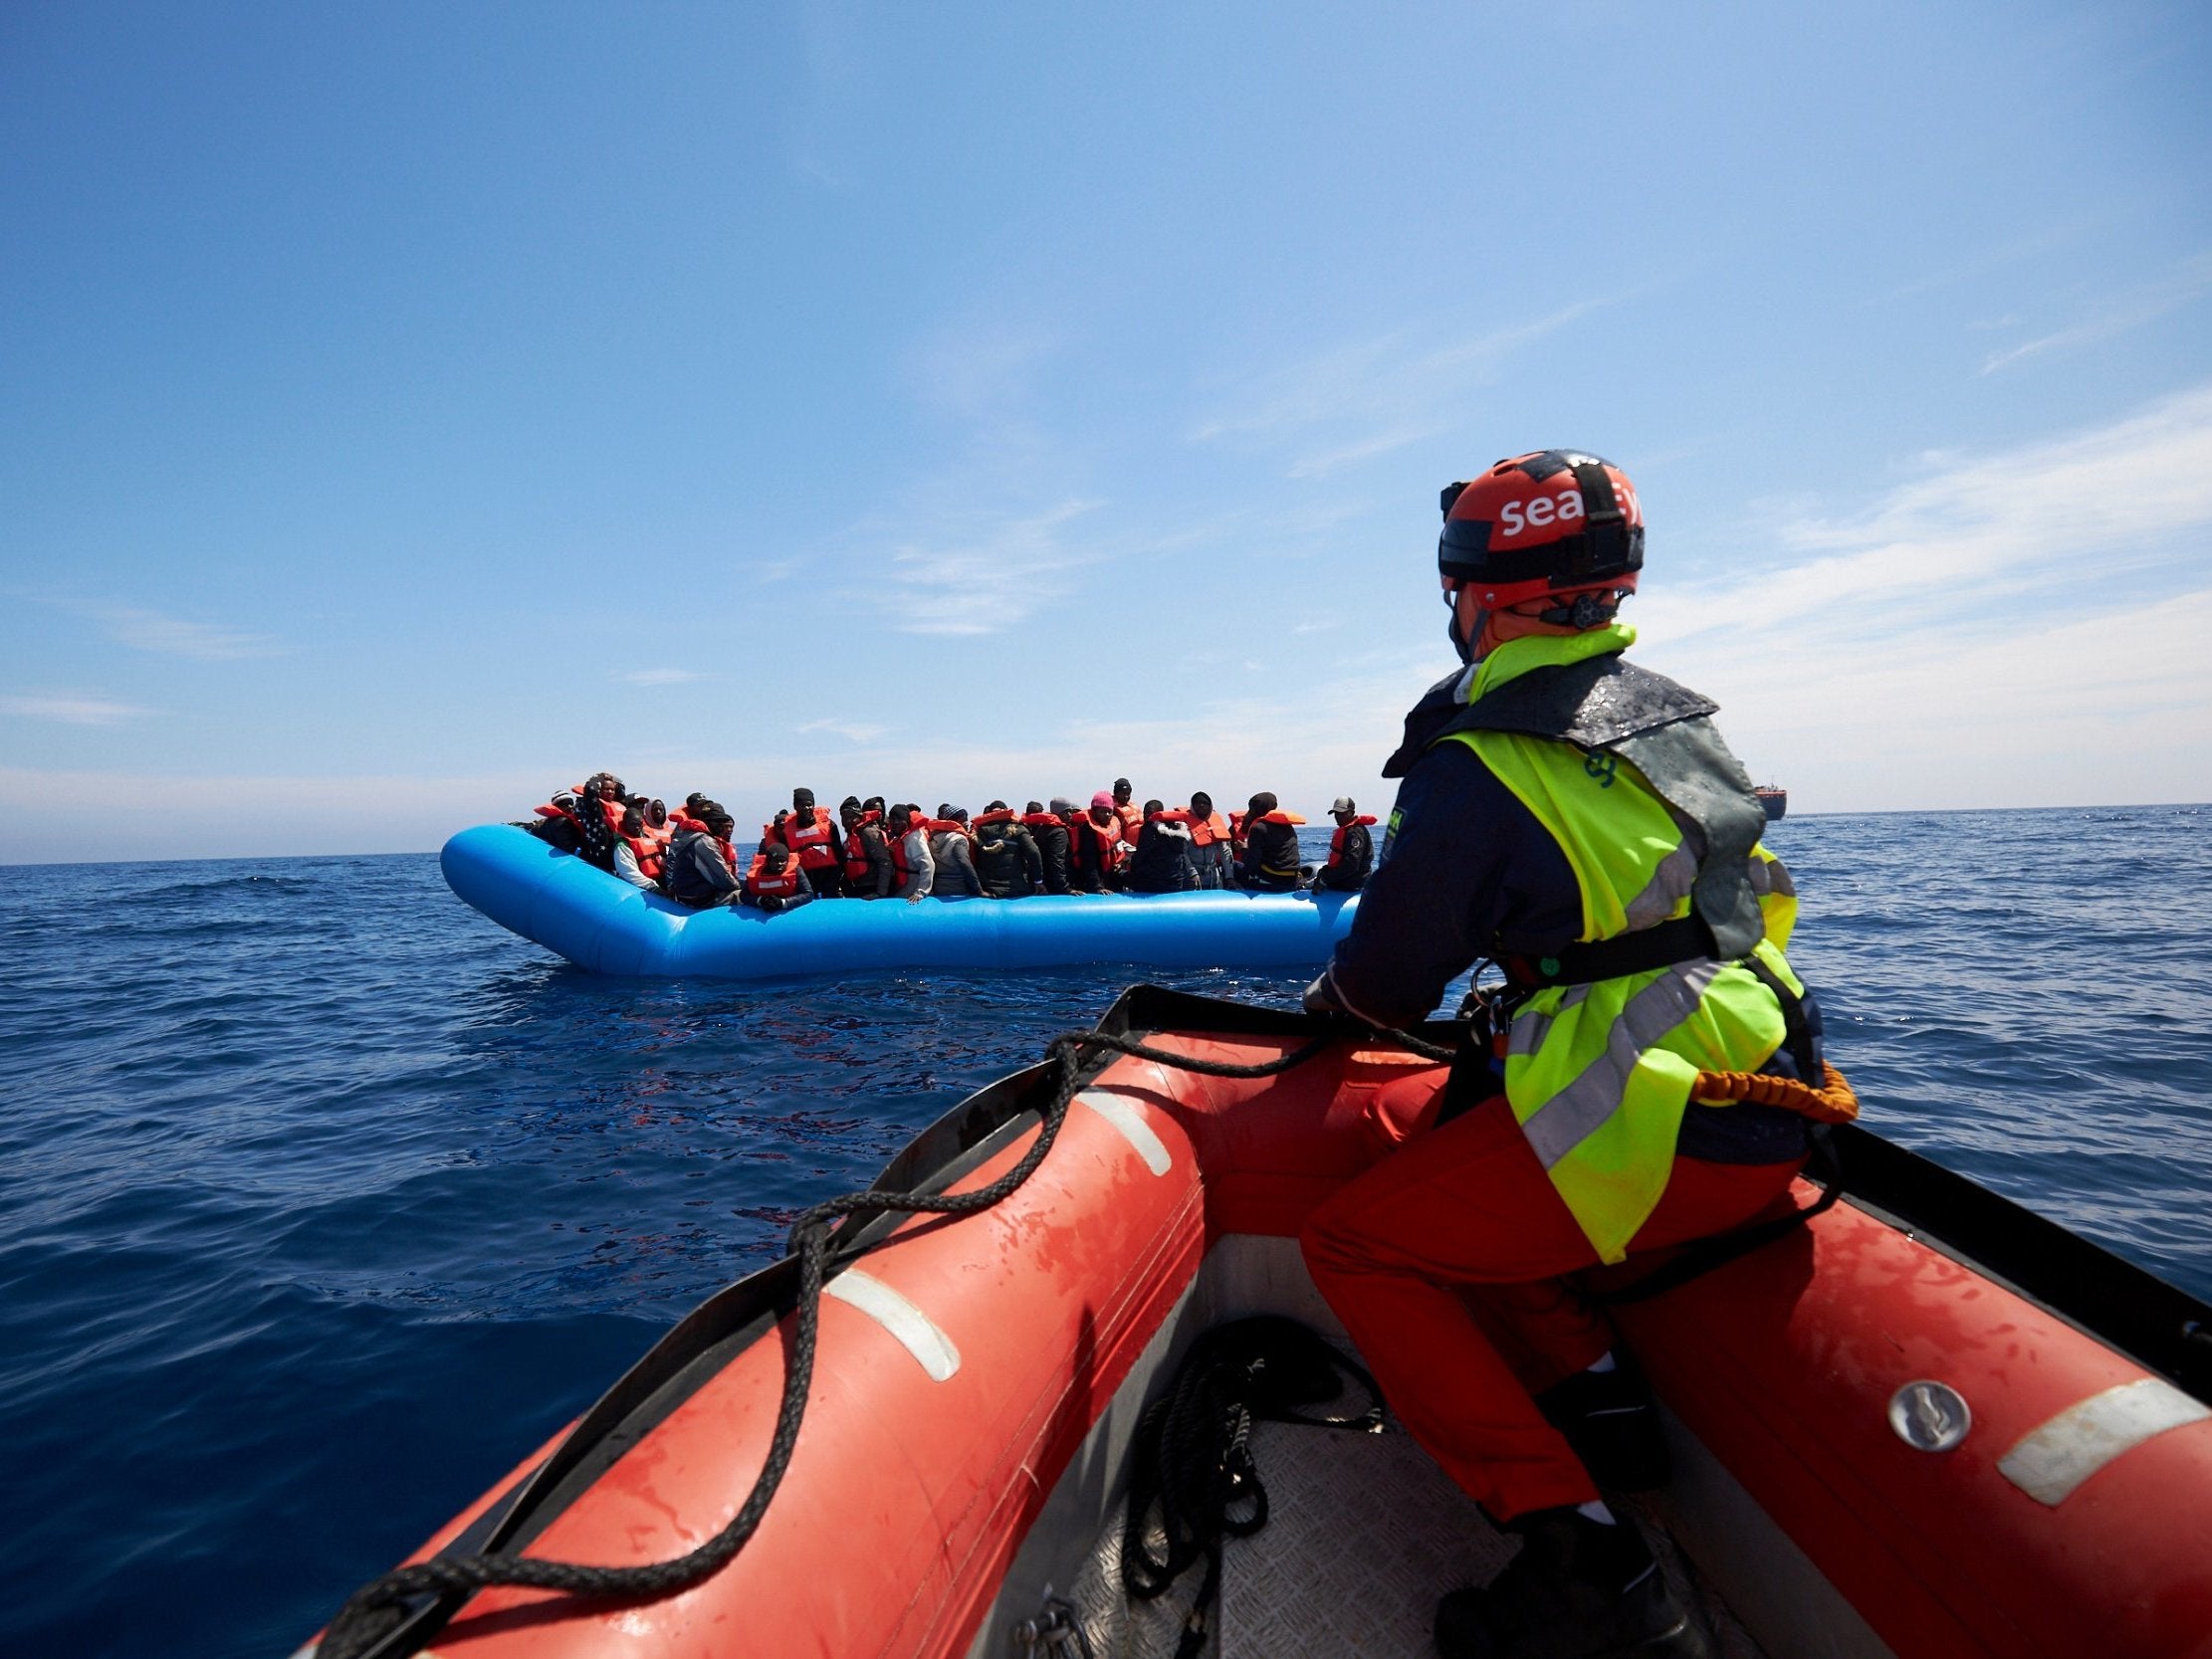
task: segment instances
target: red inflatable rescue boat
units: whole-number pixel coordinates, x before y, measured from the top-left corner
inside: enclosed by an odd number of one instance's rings
[[[1381,1085],[1431,1061],[1345,1037],[1274,1078],[1232,1080],[1112,1053],[1089,1053],[1053,1142],[1018,1188],[972,1214],[912,1216],[857,1202],[829,1238],[812,1354],[801,1351],[802,1260],[793,1257],[728,1288],[690,1315],[586,1415],[461,1515],[414,1556],[635,1565],[680,1558],[727,1529],[779,1449],[788,1461],[744,1548],[678,1592],[608,1600],[474,1579],[402,1600],[354,1653],[484,1659],[864,1656],[903,1659],[1175,1652],[1190,1594],[1132,1604],[1116,1570],[1136,1425],[1203,1331],[1248,1313],[1283,1313],[1343,1342],[1303,1269],[1295,1235],[1313,1206],[1372,1159],[1364,1108]],[[2212,1310],[2083,1240],[1858,1128],[1834,1132],[1844,1199],[1796,1228],[1615,1315],[1664,1404],[1676,1475],[1666,1491],[1631,1506],[1726,1655],[2176,1659],[2212,1651]],[[1269,1422],[1252,1439],[1271,1502],[1266,1527],[1228,1542],[1203,1647],[1224,1655],[1425,1654],[1436,1596],[1486,1573],[1507,1549],[1402,1433],[1349,1434]],[[989,1087],[930,1128],[886,1168],[877,1192],[978,1193],[1025,1159],[1063,1076],[1042,1065]],[[1281,1058],[1332,1029],[1305,1017],[1139,987],[1120,999],[1098,1031],[1186,1056],[1246,1064]],[[795,1439],[773,1446],[789,1368],[811,1365]]]

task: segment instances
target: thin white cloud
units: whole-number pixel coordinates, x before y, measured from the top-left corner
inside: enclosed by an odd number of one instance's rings
[[[1926,477],[1892,490],[1860,514],[1792,526],[1776,563],[1682,590],[1655,578],[1632,605],[1646,661],[1719,700],[1726,734],[1755,771],[1818,781],[1807,804],[1842,809],[2212,799],[2212,676],[2202,642],[2212,623],[2212,385],[2193,389],[2102,427],[1995,455],[1931,459]]]
[[[1095,556],[1066,543],[1064,529],[1099,504],[1073,499],[1033,514],[964,515],[943,522],[928,538],[892,547],[888,568],[892,625],[904,632],[951,636],[982,636],[1012,628],[1067,593],[1069,573]]]
[[[153,715],[156,711],[100,697],[57,695],[53,696],[0,696],[0,715],[80,726],[111,726]]]
[[[659,667],[615,674],[610,677],[613,681],[642,687],[655,687],[691,683],[705,680],[711,677],[699,672],[669,667]]]
[[[1388,454],[1448,429],[1468,386],[1489,380],[1513,352],[1619,301],[1617,296],[1579,302],[1536,319],[1437,347],[1435,330],[1406,330],[1338,345],[1287,367],[1252,377],[1230,389],[1221,412],[1200,421],[1189,434],[1194,443],[1229,442],[1291,451],[1290,476],[1318,477]]]
[[[151,609],[119,606],[87,606],[83,612],[97,621],[111,640],[135,650],[208,662],[230,661],[272,655],[277,647],[270,637],[223,626],[174,617]]]
[[[1675,640],[1709,633],[1755,634],[1780,624],[1817,621],[1830,635],[1877,634],[1929,619],[1956,627],[2042,590],[2070,613],[2138,590],[2141,601],[2202,585],[2212,527],[2212,384],[2183,392],[2106,426],[1992,456],[1929,456],[1924,477],[1890,492],[1861,513],[1834,518],[1807,518],[1783,528],[1775,562],[1690,589],[1658,582],[1635,602],[1639,623]]]
[[[872,742],[887,733],[888,727],[878,725],[822,719],[799,726],[796,729],[801,735],[819,731],[842,737],[851,742],[864,744]]]
[[[2157,319],[2192,303],[2212,291],[2212,252],[2193,256],[2160,280],[2109,299],[2096,313],[2076,323],[1988,355],[1980,372],[1989,375],[2031,358],[2057,355],[2105,340]]]

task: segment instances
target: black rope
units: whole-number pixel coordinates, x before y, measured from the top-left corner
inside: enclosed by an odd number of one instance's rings
[[[1267,1524],[1270,1503],[1248,1444],[1253,1424],[1261,1419],[1367,1432],[1383,1431],[1383,1397],[1371,1374],[1309,1329],[1282,1316],[1256,1316],[1220,1326],[1202,1337],[1164,1394],[1142,1414],[1134,1439],[1120,1564],[1122,1586],[1135,1601],[1159,1599],[1202,1557],[1207,1571],[1186,1616],[1176,1659],[1194,1659],[1206,1640],[1208,1618],[1219,1590],[1223,1540],[1252,1536]],[[1343,1393],[1340,1377],[1364,1389],[1369,1405],[1355,1414],[1316,1415],[1304,1410]]]
[[[1333,1030],[1274,1060],[1243,1065],[1204,1060],[1100,1032],[1064,1034],[1049,1044],[1046,1057],[1061,1074],[1031,1146],[1003,1177],[973,1191],[951,1195],[873,1190],[839,1195],[801,1213],[790,1232],[790,1253],[798,1259],[799,1279],[787,1368],[774,1433],[761,1473],[737,1514],[714,1538],[680,1557],[636,1566],[597,1566],[513,1555],[443,1555],[387,1573],[356,1590],[332,1621],[317,1651],[319,1659],[364,1659],[428,1598],[451,1600],[441,1617],[425,1618],[378,1659],[414,1652],[471,1594],[497,1584],[548,1590],[595,1600],[646,1601],[677,1593],[708,1578],[735,1557],[755,1533],[789,1464],[803,1416],[814,1364],[821,1297],[836,1223],[859,1212],[962,1215],[989,1209],[1024,1185],[1048,1152],[1083,1082],[1086,1058],[1101,1050],[1207,1076],[1253,1080],[1286,1073],[1342,1040]],[[1424,1057],[1448,1059],[1449,1051],[1398,1031],[1381,1034]]]

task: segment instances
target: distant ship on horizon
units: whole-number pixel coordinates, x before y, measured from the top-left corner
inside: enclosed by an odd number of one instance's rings
[[[1764,809],[1768,821],[1778,821],[1784,818],[1787,808],[1787,790],[1781,786],[1769,784],[1755,787],[1754,793]]]

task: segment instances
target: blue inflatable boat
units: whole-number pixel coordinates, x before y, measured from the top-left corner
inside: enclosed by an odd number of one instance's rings
[[[502,926],[589,970],[619,975],[741,978],[918,968],[1002,969],[1106,963],[1167,967],[1319,968],[1352,922],[1358,896],[1221,892],[1143,896],[1038,897],[1009,902],[965,898],[908,902],[823,901],[774,917],[748,909],[695,911],[616,879],[573,855],[557,852],[519,826],[485,825],[461,831],[440,854],[444,877],[460,899]]]

